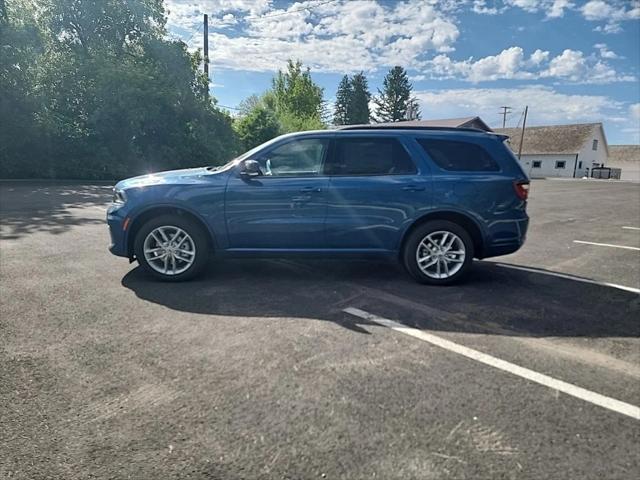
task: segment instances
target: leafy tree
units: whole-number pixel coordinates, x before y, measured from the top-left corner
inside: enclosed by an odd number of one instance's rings
[[[264,107],[263,100],[261,97],[255,94],[253,94],[248,97],[240,102],[238,110],[239,110],[240,115],[247,115],[251,113],[255,109],[260,107]]]
[[[44,0],[37,2],[26,0],[1,0],[6,7],[0,32],[0,112],[3,118],[15,118],[16,133],[0,128],[0,176],[21,177],[112,178],[165,169],[223,162],[235,154],[237,145],[231,118],[206,98],[207,80],[198,70],[200,53],[189,54],[184,43],[166,39],[163,0]]]
[[[273,113],[262,106],[257,105],[247,114],[236,121],[235,128],[244,151],[248,150],[265,142],[279,135],[280,133],[280,126]]]
[[[10,3],[0,0],[0,163],[0,176],[8,176],[17,175],[22,168],[34,169],[35,159],[42,155],[46,140],[43,136],[43,130],[39,124],[37,117],[42,108],[42,91],[37,87],[40,70],[34,60],[42,56],[45,46],[45,40],[36,16],[34,5],[25,1],[14,1]]]
[[[370,112],[369,103],[371,99],[371,95],[368,88],[368,83],[365,75],[361,72],[354,75],[351,81],[352,91],[350,114],[350,124],[368,124],[370,121]]]
[[[412,92],[412,86],[408,78],[406,71],[401,66],[394,66],[386,76],[383,82],[383,90],[378,90],[379,96],[373,99],[376,106],[376,122],[394,122],[404,120],[408,120],[408,112],[412,113],[412,119],[417,119],[421,116],[418,107],[417,100],[411,96]]]
[[[303,129],[310,129],[325,128],[322,119],[324,107],[323,94],[323,89],[312,80],[309,67],[303,71],[301,62],[289,60],[286,72],[279,71],[272,81],[272,89],[266,93],[263,99],[267,107],[274,111],[284,132],[291,132]]]
[[[348,76],[344,75],[339,84],[336,94],[336,100],[333,121],[334,125],[346,125],[351,124],[351,112],[353,96],[352,84]]]

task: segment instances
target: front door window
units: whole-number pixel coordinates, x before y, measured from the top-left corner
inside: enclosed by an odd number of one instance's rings
[[[265,176],[315,176],[320,174],[327,148],[328,141],[325,139],[313,138],[305,139],[295,140],[280,146],[276,147],[259,160],[262,171]]]

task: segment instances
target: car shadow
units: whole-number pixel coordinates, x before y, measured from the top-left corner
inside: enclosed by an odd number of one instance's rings
[[[45,232],[53,234],[61,234],[76,226],[105,223],[104,212],[87,209],[87,207],[106,207],[112,196],[112,185],[63,184],[50,182],[1,182],[0,187],[0,240],[18,239],[36,232]]]
[[[640,296],[634,293],[545,274],[504,268],[489,262],[476,262],[466,281],[456,286],[435,287],[416,284],[396,263],[335,260],[214,260],[204,275],[190,282],[168,283],[156,281],[138,266],[122,277],[122,285],[132,291],[140,298],[179,311],[210,315],[266,318],[281,317],[312,318],[335,322],[348,329],[362,333],[369,333],[360,326],[369,323],[342,313],[345,307],[357,307],[420,328],[443,331],[538,337],[640,337],[640,324],[637,320],[640,308]]]

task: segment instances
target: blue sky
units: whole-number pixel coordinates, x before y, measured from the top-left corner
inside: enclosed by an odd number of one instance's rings
[[[525,105],[529,106],[528,125],[538,125],[602,121],[610,144],[640,143],[640,0],[311,0],[300,2],[276,0],[165,0],[170,34],[185,41],[191,49],[202,48],[202,14],[208,13],[212,92],[221,105],[235,107],[248,95],[261,93],[269,87],[273,73],[284,66],[288,58],[299,59],[311,69],[314,80],[324,88],[326,101],[332,102],[341,75],[364,71],[374,95],[387,71],[395,65],[404,66],[409,73],[425,119],[480,115],[490,126],[500,126],[499,106],[512,106],[513,112],[507,120],[507,126],[517,126]]]

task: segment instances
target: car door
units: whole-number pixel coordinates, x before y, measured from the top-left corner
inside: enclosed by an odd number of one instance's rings
[[[282,250],[317,249],[326,247],[324,231],[324,223],[326,215],[326,195],[329,181],[322,171],[330,140],[325,136],[287,139],[251,157],[259,163],[261,172],[260,176],[246,177],[238,172],[229,176],[225,197],[225,215],[229,249],[255,250],[276,249]]]
[[[423,165],[417,164],[411,155],[412,145],[406,144],[400,136],[373,134],[353,134],[346,133],[335,136],[332,153],[325,166],[325,172],[331,177],[327,199],[326,237],[328,248],[364,250],[396,250],[400,235],[416,215],[429,206],[430,190],[430,179]]]

